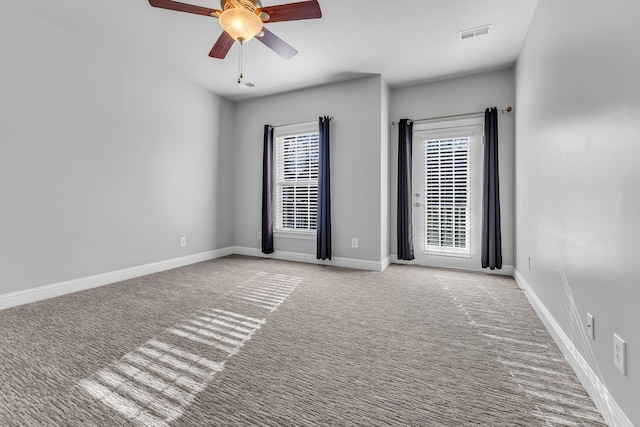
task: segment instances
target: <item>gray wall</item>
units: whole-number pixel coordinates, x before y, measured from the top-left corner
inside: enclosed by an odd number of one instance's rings
[[[516,88],[512,69],[390,90],[380,75],[233,104],[166,73],[0,5],[0,28],[12,37],[0,37],[0,197],[0,294],[232,246],[259,248],[262,136],[262,125],[314,120],[321,115],[332,115],[332,176],[334,256],[375,261],[396,253],[397,128],[389,128],[390,120],[436,116],[513,105],[516,98],[517,140],[514,171],[513,115],[500,115],[500,160],[504,264],[513,263],[634,423],[640,425],[639,329],[638,286],[639,227],[640,87],[636,82],[640,71],[635,25],[640,19],[640,5],[634,0],[600,3],[590,0],[540,1],[516,69]],[[612,362],[612,335],[615,331],[628,342],[628,376],[617,373]],[[314,240],[277,239],[276,249],[314,255]],[[587,311],[596,316],[596,341],[587,341],[582,324]],[[179,248],[178,238],[187,235],[187,248]],[[351,248],[351,237],[359,237],[360,248]]]
[[[515,99],[513,69],[509,69],[470,76],[400,88],[392,90],[390,108],[392,120],[398,121],[403,118],[416,119],[481,111],[492,105],[501,109],[514,104]],[[499,114],[499,156],[503,265],[508,266],[513,265],[514,242],[513,237],[514,211],[514,169],[513,165],[514,153],[514,121],[513,114]],[[397,255],[397,161],[398,127],[394,126],[391,130],[390,165],[390,254]],[[482,269],[478,260],[478,270]]]
[[[234,177],[235,198],[234,203],[234,237],[235,245],[248,248],[261,248],[258,236],[261,226],[261,196],[263,129],[264,124],[277,125],[318,120],[318,116],[329,115],[334,117],[331,127],[331,161],[333,256],[370,261],[380,261],[382,236],[384,228],[381,224],[382,198],[382,130],[381,115],[385,115],[382,105],[382,92],[385,86],[379,75],[356,80],[239,102],[236,106],[236,127]],[[274,244],[276,251],[281,251],[315,255],[316,241],[276,237]],[[359,248],[353,249],[351,245],[351,237],[359,238]]]
[[[593,0],[541,0],[517,65],[516,80],[517,105],[516,188],[516,267],[572,341],[635,425],[640,425],[640,289],[638,285],[640,243],[640,92],[637,24],[640,20],[640,4],[635,0],[600,2]],[[613,365],[612,333],[617,333],[627,341],[628,375],[624,377]],[[584,325],[587,311],[596,317],[596,341],[586,338]]]
[[[233,245],[232,231],[228,225],[232,219],[231,165],[222,159],[232,159],[231,130],[222,131],[221,124],[233,122],[232,105],[216,96],[154,68],[121,56],[90,41],[0,5],[0,28],[7,37],[0,37],[0,194],[2,198],[0,213],[0,294],[150,263]],[[187,248],[179,248],[179,236],[187,236]]]

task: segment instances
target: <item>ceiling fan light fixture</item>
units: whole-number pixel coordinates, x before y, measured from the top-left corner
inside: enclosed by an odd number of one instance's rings
[[[242,7],[236,7],[225,10],[219,17],[219,22],[224,31],[226,31],[233,39],[242,43],[246,43],[262,31],[263,23],[259,16],[249,10]]]

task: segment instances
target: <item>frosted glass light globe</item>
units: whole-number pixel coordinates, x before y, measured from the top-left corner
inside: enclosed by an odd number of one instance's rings
[[[234,39],[239,42],[244,43],[250,40],[262,31],[263,24],[261,19],[254,13],[244,8],[239,7],[225,10],[219,17],[219,22],[222,28]]]

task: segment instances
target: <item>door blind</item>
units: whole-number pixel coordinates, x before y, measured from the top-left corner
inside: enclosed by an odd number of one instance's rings
[[[466,137],[456,138],[425,140],[424,155],[425,232],[424,238],[426,251],[462,254],[470,254],[469,233],[470,228],[469,181],[469,156],[470,138]]]

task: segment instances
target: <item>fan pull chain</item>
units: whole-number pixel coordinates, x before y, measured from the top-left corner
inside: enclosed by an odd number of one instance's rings
[[[243,43],[244,42],[240,41],[240,46],[239,67],[239,77],[237,81],[238,85],[242,83],[243,75],[242,69],[243,65],[242,61],[243,51]]]

